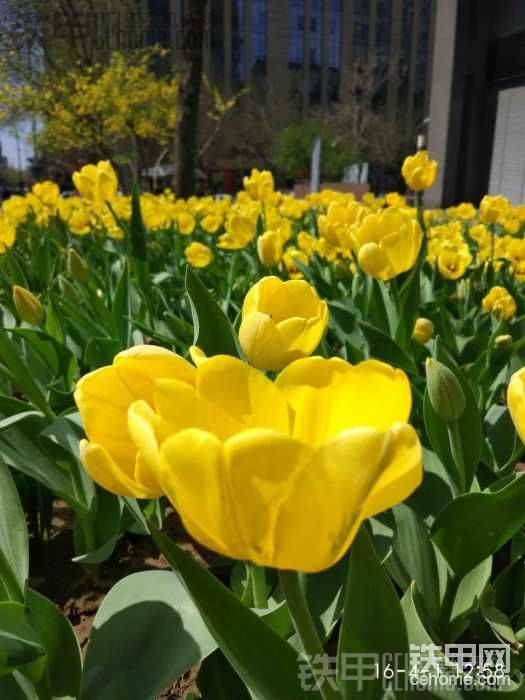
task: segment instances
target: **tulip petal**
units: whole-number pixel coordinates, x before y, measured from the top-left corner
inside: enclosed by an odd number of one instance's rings
[[[370,493],[364,511],[366,518],[388,509],[406,499],[421,483],[423,474],[421,446],[416,432],[409,424],[397,424],[389,431],[390,441],[384,458],[385,464],[384,471]]]
[[[301,388],[296,384],[291,391],[286,381],[286,375],[280,376],[278,386],[285,394],[294,412],[293,437],[309,444],[319,445],[341,432],[350,428],[366,426],[384,430],[389,429],[394,423],[407,421],[411,411],[411,396],[410,385],[405,373],[377,360],[369,360],[350,367],[329,385],[315,389],[315,378],[311,379],[311,384]],[[378,408],[377,397],[381,397],[381,406]],[[304,367],[310,369],[314,372],[314,365]]]
[[[266,276],[259,281],[256,285],[252,286],[246,295],[243,303],[242,312],[243,319],[248,315],[260,311],[264,311],[270,307],[270,301],[274,293],[283,283],[277,276]]]
[[[130,436],[138,451],[135,468],[134,479],[138,484],[152,491],[156,491],[158,497],[163,494],[159,486],[156,475],[160,468],[160,452],[155,429],[159,422],[159,418],[147,402],[140,400],[131,405],[128,411],[128,428]]]
[[[165,494],[178,511],[187,530],[201,544],[226,556],[243,558],[245,550],[239,538],[241,536],[233,518],[233,504],[227,490],[221,442],[212,434],[196,429],[187,429],[168,439],[161,447],[161,464],[159,479]]]
[[[341,358],[335,357],[328,359],[317,356],[297,360],[290,364],[281,371],[275,382],[276,386],[281,390],[285,392],[304,386],[315,388],[320,388],[329,385],[341,375],[350,369],[352,365]]]
[[[173,379],[159,379],[155,386],[154,403],[161,420],[158,429],[162,440],[175,433],[190,428],[197,428],[214,434],[222,440],[243,428],[242,422],[223,410],[221,402],[213,403],[197,391],[195,387]]]
[[[525,442],[525,368],[522,368],[513,374],[509,383],[507,394],[507,402],[510,414],[516,430],[522,442]]]
[[[275,541],[274,532],[279,506],[288,495],[293,487],[294,475],[310,460],[312,453],[311,448],[281,434],[268,430],[248,430],[232,437],[224,444],[224,453],[232,505],[238,530],[242,535],[245,549],[244,558],[261,565],[273,566]],[[296,507],[299,511],[304,508],[304,502],[296,501]],[[287,537],[293,537],[293,531],[287,533]]]
[[[288,408],[283,396],[270,380],[262,373],[236,358],[224,355],[211,358],[199,366],[197,376],[197,389],[202,396],[219,407],[233,419],[243,424],[245,428],[253,427],[274,429],[280,432],[288,433],[289,427]]]
[[[286,351],[275,323],[268,314],[256,311],[243,318],[239,331],[239,338],[241,346],[252,364],[261,369],[272,371],[282,368],[286,361]]]
[[[275,533],[274,567],[309,572],[321,571],[335,564],[347,551],[364,517],[363,509],[368,495],[386,467],[384,459],[389,443],[388,433],[368,428],[356,428],[344,432],[320,447],[306,466],[298,473],[288,497],[280,508]]]
[[[280,322],[276,325],[283,344],[289,356],[296,354],[298,359],[312,353],[318,346],[323,336],[325,330],[326,324],[322,318],[314,318],[306,319],[293,317]]]
[[[139,498],[153,498],[158,496],[158,491],[152,491],[134,482],[116,463],[111,457],[107,450],[101,445],[84,440],[80,441],[80,456],[82,464],[94,481],[102,486],[107,490],[118,495]]]
[[[168,350],[160,347],[143,345],[133,347],[117,355],[114,360],[114,365],[121,380],[126,384],[137,399],[142,398],[152,405],[153,399],[153,385],[155,379],[176,379],[193,385],[195,379],[195,368],[187,360]]]
[[[85,432],[91,441],[105,444],[109,440],[125,440],[127,436],[127,408],[137,397],[121,379],[113,366],[100,368],[82,377],[77,384],[74,396],[81,415]]]
[[[271,314],[273,320],[277,323],[283,321],[291,316],[306,318],[319,318],[321,315],[321,302],[314,288],[304,280],[289,280],[280,284],[274,291],[269,301],[269,307],[260,306],[258,310]]]

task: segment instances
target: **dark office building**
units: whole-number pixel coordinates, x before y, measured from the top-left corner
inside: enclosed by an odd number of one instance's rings
[[[407,139],[414,140],[416,126],[428,112],[434,10],[435,0],[209,0],[210,38],[205,42],[204,67],[211,80],[231,94],[246,85],[271,108],[279,114],[279,122],[283,124],[306,117],[313,108],[329,109],[333,101],[350,99],[345,93],[345,86],[357,61],[374,65],[378,86],[373,102],[375,108],[399,123]],[[181,4],[175,2],[175,12],[181,12]],[[221,146],[228,142],[226,138],[221,140]]]
[[[486,193],[507,195],[515,205],[525,201],[525,3],[521,0],[439,0],[436,5],[434,52],[432,64],[429,140],[429,149],[441,165],[435,187],[427,193],[427,202],[436,205],[448,205],[466,200],[476,202]]]

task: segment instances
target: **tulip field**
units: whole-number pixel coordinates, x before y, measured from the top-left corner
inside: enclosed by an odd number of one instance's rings
[[[74,196],[63,196],[53,181],[38,182],[29,193],[4,200],[0,213],[0,700],[198,700],[386,700],[412,698],[525,698],[525,204],[514,206],[501,194],[439,210],[425,207],[425,191],[433,185],[438,164],[421,150],[402,164],[407,193],[365,194],[362,199],[328,189],[301,198],[276,190],[271,172],[253,170],[235,197],[178,199],[172,192],[123,194],[110,161],[86,165],[73,175]]]

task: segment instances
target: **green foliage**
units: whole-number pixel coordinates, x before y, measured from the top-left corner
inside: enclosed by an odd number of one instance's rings
[[[295,178],[307,176],[310,170],[311,154],[316,137],[321,136],[321,172],[323,178],[337,180],[342,177],[344,167],[353,163],[357,158],[356,154],[340,143],[335,135],[320,121],[316,119],[311,119],[285,127],[275,138],[272,153],[272,164],[286,176]]]

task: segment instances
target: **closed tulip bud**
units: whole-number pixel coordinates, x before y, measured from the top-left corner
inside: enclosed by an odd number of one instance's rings
[[[434,332],[434,325],[431,320],[421,317],[416,320],[412,335],[412,338],[418,342],[424,344],[430,340],[433,336]]]
[[[432,406],[437,414],[444,422],[449,423],[457,420],[463,415],[466,404],[465,396],[462,388],[454,373],[446,366],[440,362],[429,357],[426,362],[426,372],[428,393]]]
[[[512,347],[513,339],[511,335],[507,334],[503,335],[496,336],[495,343],[495,347],[500,350],[508,350]]]
[[[40,300],[28,290],[15,284],[12,291],[15,308],[20,319],[32,325],[40,325],[44,322],[45,316],[45,312]]]
[[[275,267],[280,261],[283,253],[283,246],[281,238],[277,231],[267,231],[257,239],[257,250],[260,261],[267,268]]]
[[[88,265],[84,259],[73,248],[69,248],[67,254],[67,263],[68,271],[71,277],[78,282],[84,284],[90,279],[90,270]]]
[[[79,296],[74,286],[70,283],[68,279],[61,275],[58,275],[58,282],[61,293],[65,299],[69,301],[74,304],[78,304],[80,300]]]
[[[314,351],[324,335],[328,321],[328,308],[326,302],[320,299],[314,287],[303,280],[291,280],[284,282],[273,275],[263,278],[249,290],[244,302],[242,312],[242,320],[239,331],[240,344],[251,364],[259,369],[274,371],[282,368],[294,360],[307,357]]]

